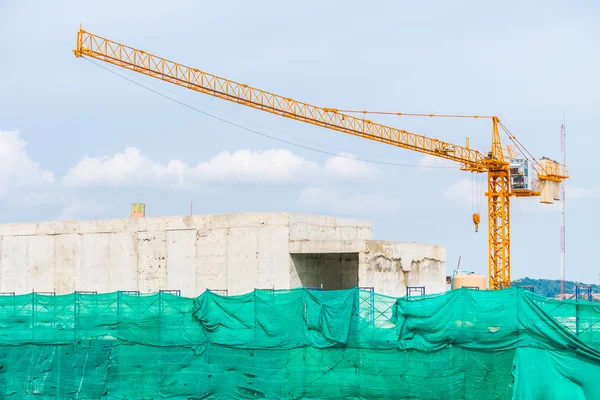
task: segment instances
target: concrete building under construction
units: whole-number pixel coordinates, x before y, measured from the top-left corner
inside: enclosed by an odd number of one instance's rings
[[[405,294],[407,286],[421,288],[427,293],[446,291],[445,274],[446,251],[443,246],[373,240],[371,224],[367,221],[292,213],[258,213],[156,217],[146,217],[143,206],[133,205],[131,218],[101,220],[0,224],[0,292],[15,293],[46,292],[64,294],[79,291],[105,292],[122,291],[157,292],[161,290],[178,290],[183,296],[194,297],[208,289],[231,295],[246,293],[255,289],[286,289],[300,287],[320,288],[327,290],[367,287],[378,293],[399,296]]]

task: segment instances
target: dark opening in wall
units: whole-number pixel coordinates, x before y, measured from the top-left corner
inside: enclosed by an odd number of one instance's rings
[[[317,254],[291,254],[293,263],[301,283],[302,287],[319,288],[326,290],[332,290],[349,289],[358,286],[358,270],[359,262],[358,253],[321,253]]]

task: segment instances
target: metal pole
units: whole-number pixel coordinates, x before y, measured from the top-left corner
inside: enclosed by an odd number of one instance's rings
[[[561,180],[560,186],[561,206],[561,219],[560,236],[561,244],[560,242],[561,250],[561,299],[565,299],[565,287],[566,253],[566,244],[565,213],[565,204],[566,200],[565,191],[565,181]],[[566,165],[566,135],[564,122],[561,126],[561,161],[562,165]]]

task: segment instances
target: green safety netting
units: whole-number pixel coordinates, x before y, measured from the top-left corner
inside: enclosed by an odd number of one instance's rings
[[[548,299],[518,288],[497,291],[458,290],[429,296],[394,298],[359,289],[337,291],[289,290],[258,290],[245,295],[225,297],[208,291],[194,299],[163,293],[148,295],[121,293],[50,296],[37,294],[0,297],[0,399],[257,399],[600,399],[600,307],[591,303]]]

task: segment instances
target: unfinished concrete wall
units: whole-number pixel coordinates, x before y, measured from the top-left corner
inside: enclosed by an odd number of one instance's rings
[[[76,290],[106,292],[121,290],[137,290],[141,292],[154,292],[159,290],[178,289],[186,296],[195,296],[207,289],[225,289],[230,294],[242,294],[257,288],[290,288],[290,271],[289,240],[290,236],[305,240],[312,238],[354,238],[370,237],[371,231],[370,222],[300,214],[276,213],[250,213],[243,214],[205,215],[177,217],[157,217],[87,221],[44,222],[0,225],[0,292],[28,293],[34,291],[70,293]]]
[[[250,213],[243,214],[205,215],[177,217],[152,217],[90,221],[75,221],[8,224],[0,224],[0,292],[29,293],[33,291],[62,294],[77,291],[110,292],[120,290],[136,290],[143,292],[179,289],[184,296],[196,296],[207,289],[227,290],[230,295],[245,293],[257,288],[290,288],[302,286],[320,287],[321,283],[326,290],[370,285],[377,291],[392,295],[402,295],[406,284],[427,286],[429,292],[445,287],[445,252],[442,247],[437,252],[424,245],[371,241],[371,225],[367,221],[292,213]]]
[[[360,253],[359,274],[359,281],[361,286],[375,287],[378,293],[393,295],[405,294],[406,286],[424,286],[427,294],[446,291],[445,274],[446,249],[442,246],[413,243],[405,243],[381,241],[366,241],[365,251]]]
[[[121,290],[137,290],[141,292],[154,292],[159,290],[178,289],[186,296],[195,296],[207,289],[228,289],[230,294],[244,293],[258,287],[289,287],[288,215],[283,213],[261,214],[209,215],[187,217],[162,217],[71,222],[49,222],[30,224],[0,224],[0,292],[28,293],[34,290],[61,293],[70,293],[76,290],[106,292]]]
[[[358,240],[368,240],[372,238],[372,228],[370,222],[355,219],[341,218],[293,213],[289,215],[289,241],[323,241]]]
[[[393,296],[405,295],[407,286],[424,286],[426,293],[438,293],[446,290],[445,277],[446,250],[443,246],[430,245],[424,244],[366,240],[333,240],[329,241],[290,241],[290,252],[294,261],[301,256],[314,256],[333,253],[354,253],[359,255],[358,286],[365,287],[373,287],[376,292]]]

